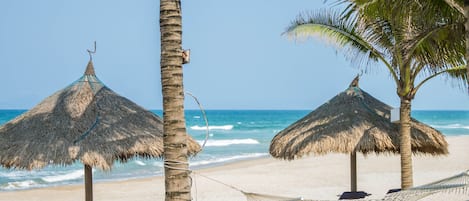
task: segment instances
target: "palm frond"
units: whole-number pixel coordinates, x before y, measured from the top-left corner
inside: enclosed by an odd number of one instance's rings
[[[428,81],[438,76],[444,76],[449,80],[451,81],[453,85],[459,86],[462,89],[466,89],[468,86],[468,82],[467,69],[465,65],[461,65],[461,66],[454,67],[437,72],[432,73],[432,75],[428,76],[423,80],[415,87],[415,91],[416,91],[421,87]]]
[[[467,73],[467,69],[465,65],[463,66],[461,66],[449,69],[445,71],[445,74],[450,77],[453,78],[457,79],[461,81],[465,81],[468,80]],[[467,85],[467,82],[463,82],[466,83]]]
[[[463,0],[440,0],[438,1],[443,1],[448,5],[457,11],[461,14],[464,15],[465,11],[464,13],[464,5]]]
[[[463,24],[456,23],[454,24],[447,24],[432,26],[430,25],[426,26],[425,30],[419,30],[416,34],[408,33],[409,36],[406,41],[403,41],[403,55],[406,55],[406,60],[411,60],[411,59],[424,64],[431,69],[445,69],[454,66],[460,65],[464,63],[464,54],[465,44],[463,39],[464,33],[464,29]]]
[[[368,41],[374,44],[378,44],[376,46],[380,48],[379,50],[385,54],[388,55],[392,55],[394,50],[393,50],[396,45],[395,31],[392,25],[389,21],[381,19],[377,19],[371,23],[364,22],[360,22],[366,27],[363,29],[367,30],[367,37]]]
[[[367,40],[372,34],[365,30],[352,20],[347,20],[341,17],[339,13],[331,11],[320,11],[306,14],[300,14],[295,21],[294,20],[283,34],[292,39],[300,40],[311,38],[309,37],[320,38],[324,42],[335,45],[337,50],[342,51],[348,59],[360,65],[368,65],[380,61],[390,67],[384,54]]]

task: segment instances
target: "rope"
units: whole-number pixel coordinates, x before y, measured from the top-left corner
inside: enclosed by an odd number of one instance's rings
[[[198,201],[198,189],[195,175],[193,179],[194,180],[192,180],[194,184],[195,194],[195,201]]]
[[[236,187],[220,181],[201,174],[196,172],[191,172],[195,175],[196,175],[200,176],[217,183],[242,193],[247,199],[249,201],[303,201],[303,198],[299,197],[300,198],[293,198],[266,194],[252,193],[244,191]]]
[[[194,100],[197,104],[199,108],[202,113],[206,126],[206,135],[203,143],[201,147],[201,152],[203,151],[206,144],[208,140],[209,136],[209,126],[208,119],[206,115],[205,111],[196,96],[195,96],[191,93],[186,91],[185,93],[194,99]],[[194,177],[195,178],[190,177],[193,183],[194,183],[195,191],[195,200],[197,201],[198,199],[198,193],[197,189],[196,178]]]
[[[206,131],[206,135],[205,139],[201,148],[202,151],[205,145],[208,140],[209,136],[209,125],[207,117],[205,112],[202,106],[198,100],[193,94],[189,92],[184,92],[193,98],[195,100],[199,107],[203,115],[206,125],[207,130]],[[164,163],[164,167],[166,168],[178,170],[187,171],[191,172],[192,171],[188,168],[182,168],[174,167],[174,165],[184,164],[185,165],[189,166],[189,163],[187,162],[182,161],[166,160],[165,158]]]
[[[165,159],[164,162],[164,168],[166,168],[176,170],[185,171],[189,172],[188,178],[189,177],[191,181],[191,188],[193,182],[196,189],[195,195],[197,201],[197,187],[195,178],[191,177],[189,173],[193,173],[191,169],[189,168],[189,164],[187,161],[183,161],[169,160]],[[202,152],[208,140],[209,136],[209,125],[207,117],[205,111],[196,96],[189,92],[185,92],[185,93],[193,98],[198,105],[200,110],[202,113],[206,126],[206,134],[205,139],[201,147]],[[187,168],[183,168],[175,167],[177,165],[182,165],[180,164],[187,165]]]
[[[187,171],[191,172],[192,171],[188,168],[180,168],[173,166],[176,165],[181,165],[179,164],[187,165],[188,167],[189,163],[188,162],[178,161],[166,160],[165,158],[164,163],[164,167],[167,168],[175,170]]]
[[[83,140],[90,134],[91,130],[95,128],[99,122],[99,112],[98,115],[96,117],[94,124],[86,131],[77,139],[73,142],[75,144]]]
[[[193,94],[189,92],[185,92],[185,93],[193,98],[198,105],[200,110],[202,113],[206,126],[206,134],[205,139],[201,147],[201,151],[203,150],[208,140],[209,136],[209,125],[207,117],[205,111],[202,106],[198,100]]]
[[[79,87],[78,91],[80,91],[84,85],[84,83],[88,83],[95,97],[98,92],[98,89],[95,88],[95,86],[93,86],[93,83],[97,83],[102,84],[99,79],[96,78],[98,77],[87,75],[85,75],[76,82],[81,82],[79,86]],[[75,144],[85,139],[98,124],[99,124],[100,120],[100,112],[99,114],[100,109],[101,109],[97,99],[96,98],[95,104],[97,109],[96,110],[96,118],[94,122],[91,127],[84,132],[80,137],[73,142]],[[78,92],[75,95],[74,100],[78,94]],[[93,78],[93,80],[90,79]],[[104,87],[104,86],[105,85],[101,86]]]
[[[396,200],[419,200],[423,198],[437,196],[438,193],[450,194],[453,196],[462,196],[466,197],[469,196],[469,171],[462,172],[463,173],[421,186],[415,187],[410,189],[389,194],[383,199],[387,201]]]
[[[187,162],[172,160],[170,160],[164,159],[164,168],[166,168],[174,170],[178,170],[188,172],[188,176],[190,180],[190,188],[192,188],[192,183],[196,184],[195,179],[190,176],[190,175],[192,172],[189,167],[189,163]],[[179,164],[182,164],[187,165],[188,168],[180,168],[174,166]],[[196,191],[196,198],[197,196],[197,189]]]
[[[469,195],[469,183],[468,185],[469,170],[468,170],[460,174],[447,178],[425,185],[394,193],[388,194],[382,199],[356,199],[363,201],[404,201],[402,200],[411,201],[417,201],[427,197],[432,196],[436,194],[441,192],[450,194],[455,195],[460,195],[465,196]],[[220,181],[201,174],[196,172],[191,172],[194,174],[202,177],[235,190],[244,194],[248,201],[320,201],[318,200],[314,200],[299,198],[293,198],[264,194],[254,193],[250,193],[242,190],[236,187]]]
[[[230,188],[240,192],[244,193],[246,192],[242,190],[233,186],[220,181],[209,177],[196,172],[191,172],[195,175],[197,175],[205,178],[212,181],[223,185]]]
[[[443,179],[418,187],[412,188],[415,189],[436,186],[452,184],[462,184],[469,185],[469,170],[466,170],[465,172],[458,174],[454,176]]]
[[[277,196],[273,195],[269,195],[253,193],[246,192],[234,186],[225,183],[220,181],[206,176],[192,171],[188,169],[187,170],[194,174],[205,178],[212,181],[223,185],[244,194],[248,200],[258,201],[256,200],[274,200],[289,201],[304,200],[301,198],[290,198]],[[196,96],[189,92],[184,92],[188,95],[192,97],[197,104],[203,116],[205,122],[206,128],[206,135],[203,143],[201,147],[202,152],[210,136],[209,131],[209,125],[207,116],[202,106]],[[187,169],[176,168],[172,165],[179,164],[187,164],[186,162],[176,161],[165,161],[164,167],[174,169],[181,170],[185,170]],[[197,186],[195,176],[194,177],[190,177],[195,187],[195,200],[197,201],[198,195]]]

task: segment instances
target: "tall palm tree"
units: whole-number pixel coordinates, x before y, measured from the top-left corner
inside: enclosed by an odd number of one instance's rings
[[[183,102],[184,104],[183,77],[182,64],[183,60],[182,55],[182,28],[180,0],[160,0],[160,21],[161,43],[161,77],[163,101],[164,141],[164,164],[166,201],[172,201],[191,200],[191,180],[189,176],[187,147],[186,140],[187,140],[186,133]]]
[[[400,143],[401,161],[401,188],[406,189],[413,186],[412,175],[412,166],[410,134],[410,123],[411,103],[417,92],[423,84],[435,77],[445,75],[460,81],[467,79],[461,48],[465,48],[461,40],[456,40],[461,34],[454,31],[448,31],[448,27],[458,25],[450,20],[436,15],[430,20],[417,17],[420,7],[412,10],[402,9],[396,9],[390,5],[374,5],[378,6],[387,6],[388,12],[381,12],[383,8],[367,10],[371,12],[365,16],[360,13],[350,13],[346,18],[338,12],[328,11],[317,12],[299,16],[287,29],[285,34],[293,38],[312,37],[324,38],[335,44],[337,48],[343,52],[347,58],[359,65],[365,64],[370,67],[378,62],[386,67],[397,87],[397,93],[400,98],[400,126],[401,139]],[[415,13],[405,13],[411,11]]]
[[[415,29],[422,29],[418,27],[432,27],[432,25],[438,25],[438,34],[456,33],[461,35],[452,35],[452,37],[441,38],[443,43],[439,43],[433,48],[443,49],[444,44],[448,45],[455,44],[459,45],[453,46],[455,51],[460,51],[460,55],[465,54],[467,59],[469,55],[469,51],[466,52],[463,45],[468,33],[464,27],[468,25],[466,19],[462,14],[462,0],[431,0],[433,1],[421,0],[410,1],[404,0],[377,0],[371,1],[349,0],[339,0],[343,3],[349,3],[343,14],[344,18],[358,17],[362,20],[368,23],[373,23],[380,19],[385,19],[396,27],[402,29],[396,33],[403,35],[415,32]],[[401,143],[401,172],[402,186],[412,187],[412,166],[410,151],[410,142],[403,140]],[[466,63],[466,75],[458,75],[467,80],[466,86],[469,86],[469,74],[467,62]],[[449,54],[442,51],[441,54],[447,56],[453,55],[460,59],[459,54]],[[465,47],[468,49],[469,44],[466,39]],[[406,134],[402,133],[404,139],[407,139]],[[407,129],[404,128],[400,130],[405,133]]]

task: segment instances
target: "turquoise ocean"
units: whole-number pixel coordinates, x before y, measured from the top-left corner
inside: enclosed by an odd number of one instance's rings
[[[268,156],[269,144],[274,135],[311,111],[304,110],[207,110],[206,114],[209,121],[209,138],[203,151],[196,156],[190,159],[190,165],[192,169],[214,166],[235,161],[243,160]],[[83,166],[78,162],[69,166],[50,166],[40,170],[27,171],[23,170],[11,170],[0,168],[0,191],[9,191],[62,185],[79,184],[83,183]],[[162,175],[163,171],[162,159],[148,159],[136,158],[125,163],[116,162],[111,172],[105,172],[98,170],[94,170],[94,181],[96,182],[131,179]],[[439,130],[446,136],[469,135],[469,111],[413,111],[412,116],[417,119]],[[190,110],[185,113],[186,118],[187,132],[195,138],[199,143],[203,143],[206,136],[206,126],[201,112],[197,110]],[[24,110],[0,110],[0,126],[26,111]],[[161,110],[155,110],[154,113],[161,116]]]

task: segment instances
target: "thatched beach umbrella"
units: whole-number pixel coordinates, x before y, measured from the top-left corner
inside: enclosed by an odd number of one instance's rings
[[[399,153],[399,124],[390,122],[391,107],[376,99],[358,87],[358,76],[345,91],[339,94],[318,108],[280,132],[272,139],[270,147],[270,154],[274,157],[288,160],[292,160],[310,154],[321,155],[333,152],[350,154],[351,158],[351,191],[356,193],[356,152],[361,152],[367,154],[372,152],[377,153],[389,152],[394,153]],[[415,153],[421,153],[435,155],[448,154],[447,143],[443,135],[438,131],[412,118],[411,126],[412,128],[412,151]]]
[[[90,54],[90,60],[86,68],[84,75],[72,84],[48,97],[32,109],[19,116],[0,127],[0,164],[7,168],[27,169],[28,170],[40,168],[50,164],[61,165],[69,165],[78,160],[84,164],[85,173],[86,201],[92,201],[92,172],[90,168],[94,167],[104,170],[110,170],[115,160],[119,160],[124,162],[134,156],[149,157],[162,157],[163,151],[163,130],[162,120],[157,116],[125,98],[117,94],[103,84],[96,76]],[[198,153],[200,146],[188,135],[188,149],[190,154]]]

